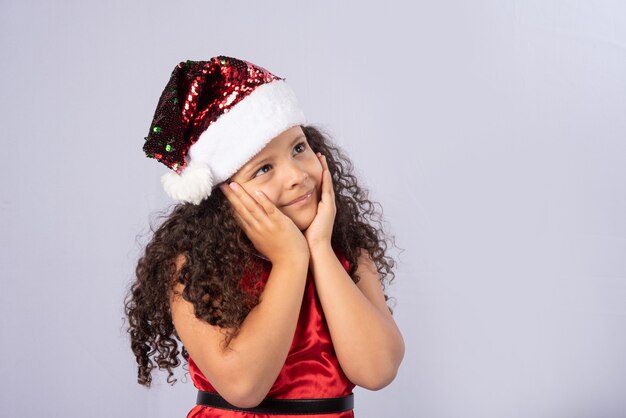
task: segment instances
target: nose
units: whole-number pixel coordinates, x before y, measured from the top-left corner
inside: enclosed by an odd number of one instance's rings
[[[287,177],[287,188],[293,188],[306,182],[309,176],[308,172],[305,169],[295,162],[293,162],[288,166]]]

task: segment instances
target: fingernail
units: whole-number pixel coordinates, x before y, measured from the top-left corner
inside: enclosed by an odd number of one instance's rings
[[[238,186],[239,187],[235,182],[231,182],[229,185],[232,190],[238,190]]]

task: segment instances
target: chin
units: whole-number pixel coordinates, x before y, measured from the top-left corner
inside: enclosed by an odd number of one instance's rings
[[[304,233],[308,228],[310,226],[311,222],[308,223],[303,225],[297,225],[300,230],[300,231]]]
[[[316,204],[310,207],[291,214],[292,215],[287,214],[297,227],[303,232],[308,229],[311,224],[315,218],[317,214],[317,203],[319,203],[319,197],[316,198]]]
[[[304,219],[306,220],[300,219],[292,219],[298,228],[303,232],[310,226],[313,221],[314,217],[309,218],[311,219]]]

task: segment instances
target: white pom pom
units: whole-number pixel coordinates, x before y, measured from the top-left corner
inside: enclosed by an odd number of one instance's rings
[[[194,204],[198,204],[211,194],[213,183],[213,176],[209,167],[204,163],[192,160],[183,171],[180,175],[173,171],[169,172],[162,176],[161,180],[165,191],[173,200],[180,202],[189,202]]]

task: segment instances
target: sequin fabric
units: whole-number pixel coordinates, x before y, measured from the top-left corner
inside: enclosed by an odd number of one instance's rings
[[[154,158],[180,174],[186,165],[185,158],[189,149],[204,131],[221,116],[263,84],[282,79],[263,68],[246,61],[226,56],[218,56],[206,61],[193,61],[189,60],[179,63],[172,72],[170,79],[160,97],[148,135],[145,139],[143,149],[147,157]]]

